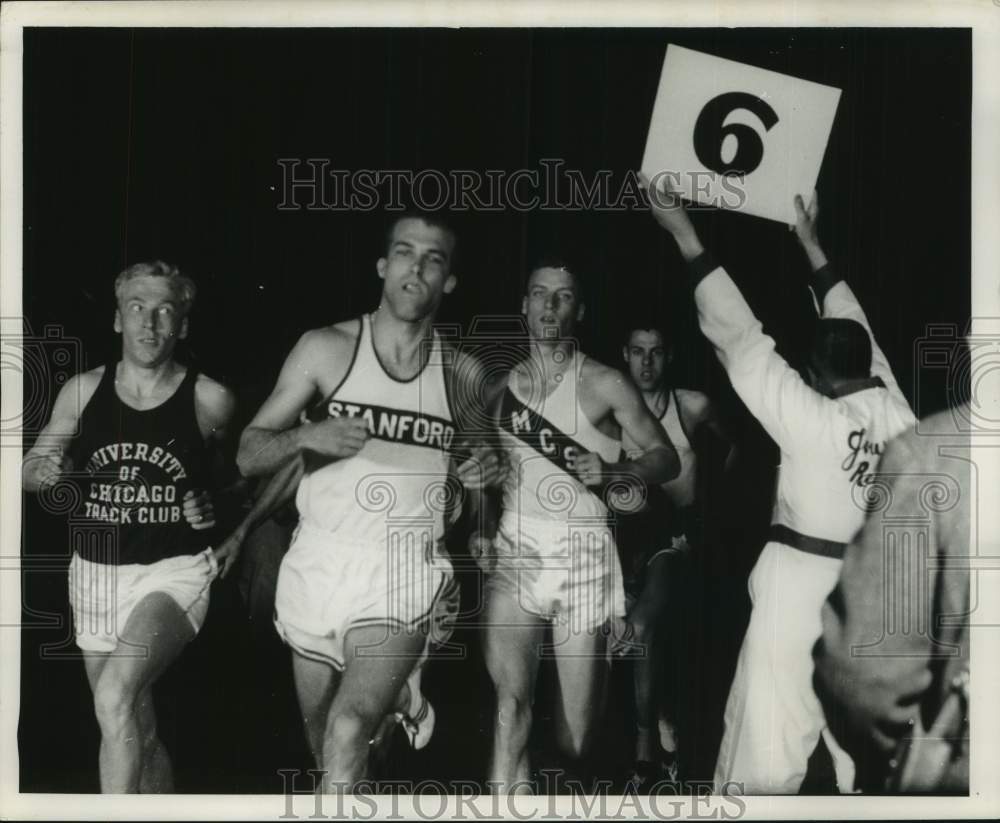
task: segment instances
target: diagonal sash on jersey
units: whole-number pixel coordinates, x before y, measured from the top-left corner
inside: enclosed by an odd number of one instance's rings
[[[501,428],[535,451],[582,485],[606,506],[605,493],[609,481],[605,478],[599,486],[587,486],[581,483],[576,476],[572,461],[578,456],[588,453],[590,450],[563,432],[544,417],[518,400],[508,388],[504,393],[501,401],[500,418]]]

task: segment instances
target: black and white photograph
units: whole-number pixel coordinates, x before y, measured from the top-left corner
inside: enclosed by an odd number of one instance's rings
[[[627,4],[615,8],[509,3],[8,3],[0,10],[3,450],[0,586],[0,818],[327,819],[798,817],[996,817],[998,736],[1000,349],[1000,2],[872,9],[861,3]]]

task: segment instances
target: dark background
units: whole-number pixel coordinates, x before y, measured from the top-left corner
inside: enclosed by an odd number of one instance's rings
[[[859,297],[904,391],[920,416],[954,402],[947,368],[915,375],[915,352],[929,324],[954,324],[961,335],[969,319],[971,35],[968,30],[904,29],[463,30],[31,29],[24,36],[24,312],[35,334],[54,324],[64,337],[83,341],[75,371],[118,357],[112,322],[114,275],[128,264],[157,257],[176,263],[197,280],[200,292],[182,356],[237,390],[243,424],[269,392],[281,362],[302,331],[372,309],[379,297],[375,268],[388,216],[384,212],[281,211],[281,158],[322,158],[338,169],[541,169],[540,159],[557,158],[589,179],[600,169],[612,170],[613,191],[640,162],[666,44],[673,43],[843,89],[819,181],[822,243]],[[461,233],[460,287],[444,304],[441,320],[466,323],[475,315],[516,312],[526,267],[537,252],[556,247],[581,264],[587,276],[589,309],[581,333],[584,350],[613,363],[620,355],[620,329],[653,308],[677,340],[676,382],[711,392],[743,446],[736,472],[711,499],[713,539],[697,559],[687,624],[694,646],[680,676],[693,685],[688,717],[689,776],[708,778],[721,730],[721,711],[748,611],[744,580],[763,542],[777,453],[740,404],[699,333],[675,248],[647,213],[509,212],[456,215]],[[238,595],[229,583],[218,585],[208,625],[161,688],[164,735],[176,756],[178,789],[192,791],[281,791],[275,768],[306,766],[285,655],[248,630]],[[58,642],[67,629],[45,628],[43,614],[65,615],[66,522],[26,501],[24,610],[20,741],[22,790],[85,791],[96,789],[96,727],[81,663],[71,656],[42,657],[40,644]],[[700,212],[693,219],[790,361],[796,364],[814,315],[804,280],[808,267],[786,226],[733,213]],[[399,773],[481,779],[488,745],[490,687],[479,660],[474,629],[464,630],[468,660],[439,663],[428,675],[441,732],[419,760],[399,754]],[[58,377],[43,359],[27,377],[26,397],[51,399]],[[616,671],[616,709],[607,722],[621,727],[625,692]]]

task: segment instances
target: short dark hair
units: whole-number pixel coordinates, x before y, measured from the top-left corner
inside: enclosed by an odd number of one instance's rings
[[[856,321],[845,318],[820,318],[817,323],[811,339],[809,359],[810,365],[833,376],[845,379],[865,378],[870,376],[872,357],[872,343],[867,329]]]
[[[641,315],[636,319],[630,319],[626,321],[622,328],[622,339],[623,345],[628,345],[630,341],[632,333],[636,331],[653,331],[659,333],[665,349],[670,350],[673,346],[673,342],[670,336],[667,334],[665,324],[657,317],[645,315]]]
[[[427,225],[442,230],[452,238],[451,269],[454,270],[458,247],[458,234],[453,220],[447,212],[439,211],[428,211],[411,208],[397,214],[392,215],[385,230],[383,247],[384,253],[388,253],[394,230],[402,220],[412,219],[419,220]]]
[[[523,291],[527,292],[531,274],[540,269],[545,268],[561,269],[567,272],[572,276],[577,295],[581,303],[586,303],[585,296],[585,287],[586,283],[583,271],[578,261],[572,260],[564,255],[549,251],[536,256],[528,267],[523,286]]]

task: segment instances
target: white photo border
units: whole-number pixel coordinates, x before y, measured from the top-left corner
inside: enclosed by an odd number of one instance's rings
[[[1000,318],[1000,81],[1000,0],[875,3],[869,1],[699,0],[608,2],[482,2],[375,0],[240,2],[7,2],[0,9],[0,273],[0,317],[22,316],[22,30],[28,26],[127,27],[460,27],[606,27],[967,27],[972,29],[972,153],[971,158],[972,318]],[[0,461],[0,546],[0,618],[0,819],[186,819],[309,818],[317,813],[313,796],[294,796],[291,808],[285,796],[192,795],[120,797],[18,793],[19,670],[20,638],[16,628],[20,618],[20,575],[8,573],[18,567],[21,521],[20,453],[6,448]],[[662,818],[701,817],[788,819],[985,818],[1000,817],[1000,677],[999,630],[971,632],[971,656],[976,660],[971,709],[976,729],[971,738],[970,797],[742,797],[743,809],[715,798],[661,800],[651,809],[648,797],[611,798],[593,811],[616,817]],[[455,798],[414,806],[414,798],[382,796],[356,802],[353,812],[358,819],[405,819],[442,808],[444,818],[475,819],[497,815],[522,819],[575,819],[582,809],[569,797],[520,797],[513,807],[507,800]],[[979,526],[986,541],[979,553],[999,557],[1000,507],[984,505]],[[20,372],[3,370],[3,419],[22,406]],[[999,572],[980,580],[980,598],[989,591],[997,604]],[[1000,490],[1000,473],[994,460],[981,476]],[[336,800],[326,799],[323,815],[336,820]],[[349,798],[343,804],[344,819],[353,813]],[[1000,455],[1000,443],[985,451]]]

